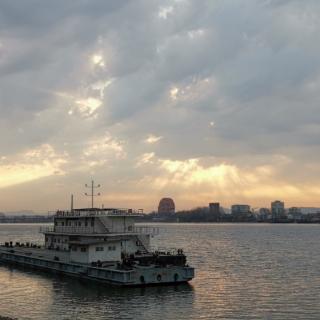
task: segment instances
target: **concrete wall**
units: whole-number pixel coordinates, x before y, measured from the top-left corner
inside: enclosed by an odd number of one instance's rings
[[[70,261],[72,262],[85,263],[89,263],[89,254],[88,249],[87,247],[86,252],[82,252],[79,246],[78,248],[77,246],[76,251],[72,250],[70,250]]]
[[[144,248],[138,245],[138,241],[142,242],[148,251],[150,248],[150,236],[148,235],[139,235],[138,238],[135,236],[131,236],[130,239],[122,241],[122,251],[128,254],[134,253],[139,250],[143,252]]]
[[[102,224],[109,230],[109,232],[121,233],[128,232],[133,232],[134,228],[134,217],[122,216],[102,216],[98,218],[100,219]]]
[[[62,217],[63,218],[56,218],[55,221],[55,230],[56,232],[85,233],[104,233],[107,231],[105,227],[101,222],[98,217],[79,217],[75,219]]]
[[[99,259],[101,262],[106,261],[121,261],[121,247],[120,242],[106,242],[100,244],[90,245],[89,250],[89,262],[97,262]],[[103,251],[96,251],[96,247],[103,248]]]
[[[65,251],[69,250],[69,244],[68,246],[69,238],[68,236],[60,235],[51,235],[47,234],[45,237],[46,241],[45,242],[45,246],[46,248],[50,248],[57,249]]]

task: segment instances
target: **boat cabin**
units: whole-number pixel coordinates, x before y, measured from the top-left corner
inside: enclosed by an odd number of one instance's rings
[[[123,256],[142,253],[148,253],[150,249],[150,237],[157,233],[157,228],[143,227],[136,227],[133,220],[142,212],[137,212],[130,209],[95,209],[75,209],[71,211],[57,211],[54,220],[54,226],[45,228],[43,232],[45,235],[45,247],[50,250],[66,251],[70,253],[70,261],[79,263],[114,262],[120,262]]]

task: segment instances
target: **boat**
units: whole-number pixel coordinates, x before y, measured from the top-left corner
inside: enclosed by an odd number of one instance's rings
[[[31,267],[48,271],[100,282],[113,285],[128,286],[167,285],[184,283],[188,282],[194,278],[194,268],[188,265],[186,256],[183,249],[156,249],[151,247],[151,238],[159,234],[159,228],[147,225],[135,225],[135,219],[143,214],[142,210],[111,208],[97,208],[93,206],[93,199],[91,208],[73,209],[73,199],[71,210],[60,210],[55,213],[53,226],[41,226],[40,231],[44,236],[45,241],[43,245],[28,243],[12,242],[8,241],[0,245],[0,261],[12,264]],[[92,200],[94,194],[92,186]]]

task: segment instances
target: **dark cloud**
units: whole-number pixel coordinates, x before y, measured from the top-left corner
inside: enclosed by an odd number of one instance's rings
[[[316,160],[319,155],[319,133],[320,47],[317,40],[320,29],[320,5],[318,1],[208,1],[177,0],[159,1],[106,1],[46,2],[38,0],[10,1],[0,2],[0,158],[5,157],[17,168],[31,166],[24,159],[29,150],[41,155],[37,159],[39,167],[63,174],[48,176],[44,173],[34,182],[28,181],[15,190],[23,195],[30,184],[39,191],[51,180],[55,185],[55,200],[61,200],[61,194],[69,187],[59,187],[65,184],[75,189],[90,176],[98,176],[110,194],[114,192],[119,199],[140,199],[147,188],[141,185],[144,181],[154,186],[152,197],[157,198],[166,188],[180,197],[190,186],[181,178],[187,168],[196,172],[189,179],[217,174],[213,167],[226,163],[233,176],[244,174],[246,181],[253,181],[248,172],[251,167],[258,177],[253,184],[266,183],[273,189],[277,179],[291,186],[306,185],[318,175]],[[169,172],[174,167],[177,171],[171,181],[180,181],[181,187],[170,183]],[[203,184],[198,196],[203,200],[209,192]],[[162,138],[152,142],[145,141],[149,135]],[[43,150],[51,150],[50,164]],[[12,185],[6,192],[6,197],[14,191]],[[196,158],[200,159],[198,165],[188,160]],[[258,169],[271,166],[272,170]],[[306,174],[299,173],[303,167]],[[266,175],[270,170],[272,177]]]

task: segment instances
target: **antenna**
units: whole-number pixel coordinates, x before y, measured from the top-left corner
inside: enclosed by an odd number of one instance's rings
[[[71,195],[71,212],[75,211],[74,210],[74,197],[72,193]]]
[[[91,206],[93,210],[94,207],[94,197],[96,196],[100,196],[100,193],[95,194],[94,189],[99,188],[100,186],[100,184],[96,185],[94,185],[94,181],[92,179],[91,184],[91,186],[90,186],[86,184],[85,185],[86,188],[91,188],[91,194],[85,193],[86,196],[90,196],[91,198]]]

